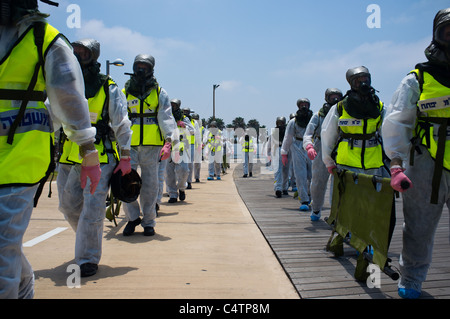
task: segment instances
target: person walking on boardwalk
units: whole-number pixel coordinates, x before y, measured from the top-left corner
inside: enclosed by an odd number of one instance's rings
[[[207,150],[208,156],[208,171],[209,175],[207,180],[214,180],[214,174],[217,180],[221,180],[220,174],[221,172],[221,167],[222,157],[223,151],[222,132],[217,126],[216,121],[211,121],[208,127],[208,131],[204,138],[204,143]]]
[[[97,151],[94,146],[95,136],[95,128],[91,127],[87,102],[84,96],[83,74],[66,38],[47,22],[46,15],[39,12],[37,1],[1,1],[2,14],[0,20],[0,71],[2,75],[0,83],[0,115],[2,119],[7,119],[0,130],[0,165],[2,170],[0,180],[0,299],[34,298],[34,276],[32,268],[22,250],[22,240],[30,220],[34,202],[39,194],[39,184],[45,182],[53,167],[52,121],[60,123],[71,140],[79,146],[82,160],[81,171],[81,185],[94,193],[100,178],[101,171]],[[47,95],[51,107],[43,103]],[[25,118],[38,119],[38,121],[21,121]]]
[[[449,207],[450,185],[450,143],[448,136],[450,109],[450,7],[438,12],[434,18],[431,44],[425,50],[426,62],[417,64],[414,70],[403,79],[397,89],[387,110],[382,129],[385,150],[387,155],[391,160],[391,186],[402,194],[404,220],[403,233],[403,246],[399,262],[401,275],[398,285],[398,293],[401,297],[414,299],[420,297],[422,290],[422,284],[426,279],[428,270],[431,264],[435,232],[442,213],[444,204]]]
[[[347,70],[346,78],[351,87],[342,100],[332,107],[329,111],[322,124],[321,137],[322,159],[330,175],[336,167],[355,172],[388,177],[384,164],[381,140],[381,124],[384,117],[385,109],[371,85],[371,75],[366,67],[360,66]]]
[[[301,202],[300,211],[309,211],[310,196],[309,194],[311,175],[311,160],[308,158],[307,153],[303,148],[303,136],[307,126],[313,114],[310,108],[310,101],[306,98],[302,98],[297,101],[298,110],[295,117],[288,122],[285,135],[283,141],[281,150],[282,162],[283,166],[288,166],[288,155],[289,151],[293,162],[293,169],[298,190],[299,201]]]
[[[288,196],[289,178],[289,165],[283,165],[282,161],[282,157],[280,153],[283,140],[285,135],[286,127],[286,117],[276,117],[276,127],[272,131],[269,137],[267,144],[267,154],[270,158],[270,160],[275,171],[274,176],[275,181],[274,186],[275,195],[277,198],[281,198],[283,194]]]
[[[240,143],[242,148],[242,152],[244,157],[243,170],[243,178],[252,177],[253,175],[253,166],[254,158],[256,151],[256,145],[255,141],[256,137],[253,136],[252,131],[252,130],[247,129],[245,133],[240,139]]]
[[[312,201],[311,202],[312,211],[310,217],[312,221],[316,221],[320,219],[321,215],[321,210],[324,203],[325,194],[330,174],[328,173],[327,169],[322,160],[321,143],[321,129],[323,121],[331,107],[341,100],[343,96],[342,92],[336,88],[328,88],[325,92],[325,103],[319,111],[313,115],[308,124],[303,139],[303,147],[307,152],[308,157],[312,162],[311,197]]]
[[[100,181],[94,194],[82,189],[80,182],[81,162],[78,157],[79,147],[69,139],[64,142],[62,154],[60,158],[60,173],[57,178],[58,190],[61,195],[59,207],[72,228],[76,232],[75,253],[75,261],[80,267],[82,277],[93,276],[97,271],[102,251],[103,223],[105,216],[105,204],[109,188],[109,184],[112,174],[120,170],[123,176],[131,172],[130,158],[131,128],[131,123],[128,118],[126,98],[115,82],[107,75],[100,73],[100,64],[98,60],[100,53],[100,43],[94,39],[83,39],[72,43],[74,53],[80,64],[83,73],[85,86],[85,96],[88,100],[91,123],[97,130],[95,145],[98,152],[102,171]],[[120,150],[120,162],[117,147],[116,142]]]
[[[186,190],[189,171],[190,153],[188,150],[190,146],[189,137],[194,134],[194,129],[189,118],[180,110],[181,102],[179,99],[173,99],[170,101],[172,108],[172,112],[175,120],[176,120],[179,133],[179,143],[173,147],[172,153],[173,155],[167,164],[166,171],[166,181],[167,191],[170,197],[168,203],[175,203],[179,200],[184,201],[186,197],[185,189]]]
[[[154,75],[155,60],[153,56],[146,54],[138,54],[135,58],[131,78],[127,81],[123,90],[127,99],[129,117],[132,121],[131,160],[131,165],[134,170],[139,166],[141,170],[142,185],[138,200],[131,203],[124,203],[125,214],[128,221],[123,232],[123,236],[131,236],[135,231],[135,227],[140,224],[144,230],[144,236],[153,236],[155,232],[156,205],[159,190],[158,165],[159,161],[169,158],[171,151],[171,143],[178,143],[175,133],[176,125],[172,112],[168,94],[164,89],[160,87]]]

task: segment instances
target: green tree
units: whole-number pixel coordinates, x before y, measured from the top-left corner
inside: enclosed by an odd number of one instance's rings
[[[259,131],[260,125],[259,121],[255,119],[252,119],[248,121],[247,126],[249,127],[253,127],[258,133]]]
[[[224,119],[218,118],[216,116],[215,120],[212,115],[211,117],[209,117],[206,121],[206,125],[209,126],[209,125],[213,120],[216,121],[218,129],[223,130],[225,128],[225,124],[223,120]]]
[[[246,128],[246,124],[244,118],[240,117],[236,117],[232,122],[232,126],[234,129],[239,128],[245,129]]]

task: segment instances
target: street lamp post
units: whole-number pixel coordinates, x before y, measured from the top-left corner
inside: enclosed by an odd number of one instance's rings
[[[213,86],[213,120],[215,120],[215,90],[221,85],[215,84]]]
[[[124,66],[124,62],[120,59],[119,58],[117,59],[112,62],[111,62],[108,60],[106,60],[106,75],[109,75],[110,73],[110,65],[120,66]]]

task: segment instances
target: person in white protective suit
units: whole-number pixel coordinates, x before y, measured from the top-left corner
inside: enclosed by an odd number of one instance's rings
[[[186,190],[189,171],[189,166],[191,153],[189,150],[190,146],[189,139],[194,133],[194,129],[189,118],[185,115],[183,113],[180,108],[182,102],[178,99],[171,99],[172,112],[177,123],[179,143],[173,147],[172,154],[172,158],[168,160],[166,171],[166,188],[169,195],[168,203],[175,203],[179,200],[184,201],[186,197],[185,190]]]
[[[385,111],[383,104],[375,93],[375,89],[371,85],[371,76],[369,71],[365,66],[353,67],[346,72],[346,79],[350,85],[350,89],[341,100],[330,109],[322,124],[321,137],[322,159],[330,175],[337,168],[367,175],[376,175],[382,177],[389,177],[383,153],[381,134],[381,126]],[[372,253],[372,246],[366,247],[367,253]],[[391,213],[391,225],[395,225],[392,219],[396,215]]]
[[[313,113],[310,109],[310,102],[308,98],[297,99],[298,110],[295,117],[288,122],[285,135],[283,141],[281,150],[282,162],[284,166],[288,166],[288,152],[292,159],[294,173],[298,191],[298,197],[301,203],[300,210],[303,211],[309,211],[310,195],[309,196],[311,175],[311,160],[308,158],[307,153],[303,148],[303,137],[307,125],[313,114]]]
[[[426,62],[416,65],[415,69],[404,78],[397,89],[387,110],[382,129],[385,150],[387,155],[391,160],[391,186],[402,194],[404,220],[403,231],[403,246],[399,262],[401,277],[398,283],[398,293],[401,297],[411,299],[419,298],[422,291],[422,284],[426,279],[428,270],[431,264],[435,231],[442,214],[444,203],[449,208],[450,184],[450,143],[448,136],[450,109],[450,7],[439,11],[434,18],[432,43],[425,49]]]
[[[71,140],[79,146],[82,159],[81,174],[81,184],[94,194],[101,174],[97,150],[94,145],[96,129],[91,127],[87,102],[84,96],[83,76],[78,62],[65,38],[52,26],[45,21],[48,16],[39,12],[37,1],[1,1],[0,5],[2,12],[0,16],[0,71],[2,75],[0,82],[0,117],[16,119],[10,122],[4,121],[0,131],[0,165],[2,170],[0,180],[0,299],[34,298],[34,276],[32,268],[22,250],[22,240],[30,220],[33,207],[33,200],[39,189],[40,182],[45,182],[51,170],[52,146],[52,121],[60,123]],[[20,120],[26,118],[44,119],[29,126]],[[51,111],[44,103],[45,98],[44,89],[51,104]],[[25,112],[20,116],[19,108]],[[17,165],[23,162],[27,165]]]
[[[200,174],[201,166],[203,151],[203,136],[204,128],[200,119],[199,114],[195,113],[192,116],[192,122],[195,122],[194,129],[195,144],[193,159],[193,177],[196,183],[200,182]]]
[[[385,109],[371,85],[371,76],[368,69],[364,65],[347,70],[346,78],[351,87],[340,102],[331,107],[322,124],[321,136],[322,160],[331,175],[336,167],[359,173],[389,177],[384,161],[381,139],[381,124],[384,117]]]
[[[57,180],[59,199],[59,210],[64,214],[65,218],[76,233],[75,252],[75,261],[80,267],[81,277],[93,276],[97,271],[102,252],[103,224],[105,217],[105,204],[109,188],[109,184],[112,174],[120,170],[123,176],[131,172],[130,156],[131,130],[131,123],[128,117],[126,100],[124,94],[108,75],[101,74],[98,59],[100,52],[100,43],[94,39],[83,39],[72,43],[74,53],[80,64],[83,73],[85,86],[85,96],[88,100],[91,122],[96,127],[97,132],[95,145],[99,153],[102,173],[100,181],[94,194],[82,189],[80,183],[81,164],[78,158],[78,147],[69,139],[64,142],[63,149],[60,159],[59,172]],[[115,142],[120,147],[120,162],[118,156]]]
[[[292,156],[288,153],[288,157],[289,175],[289,186],[290,186],[292,191],[295,192],[297,192],[298,191],[294,173],[293,166]],[[289,117],[289,121],[290,120],[296,117],[296,113],[291,113]]]
[[[272,130],[267,143],[267,156],[269,157],[275,172],[274,175],[274,189],[276,198],[281,198],[283,194],[288,196],[289,178],[289,165],[283,165],[282,161],[281,152],[281,148],[283,140],[285,135],[286,129],[286,117],[277,117],[276,122],[276,127]]]
[[[176,124],[172,112],[169,97],[165,89],[160,87],[154,75],[155,60],[153,56],[146,54],[138,54],[135,58],[133,65],[133,73],[123,89],[127,99],[129,117],[132,121],[131,160],[132,169],[140,168],[142,184],[138,200],[123,205],[128,222],[123,231],[123,236],[131,236],[135,231],[135,227],[140,224],[144,228],[143,236],[151,236],[155,235],[156,215],[156,207],[159,190],[159,161],[170,157],[172,145],[178,143],[176,132]]]
[[[186,137],[185,137],[188,141],[189,146],[186,148],[187,156],[189,157],[188,170],[189,170],[187,180],[187,185],[186,189],[191,189],[192,187],[192,180],[194,168],[193,167],[193,163],[195,147],[195,134],[193,134],[188,130],[188,131],[184,133],[187,133]],[[182,108],[182,112],[184,116],[188,118],[191,123],[192,127],[194,127],[194,133],[195,133],[195,121],[192,120],[192,117],[190,108],[185,107],[187,108]]]
[[[214,180],[215,175],[217,180],[221,180],[220,174],[221,172],[221,165],[223,158],[223,151],[222,132],[217,126],[217,121],[211,121],[208,127],[208,131],[206,133],[203,138],[206,151],[208,158],[208,175],[207,180]]]
[[[251,129],[247,129],[243,136],[240,138],[239,142],[241,146],[242,152],[244,158],[243,167],[243,178],[252,177],[253,175],[253,165],[255,161],[255,157],[257,149],[255,148],[257,147],[256,142],[255,131],[252,127]]]
[[[321,141],[321,132],[322,124],[331,107],[341,100],[343,96],[341,91],[336,88],[328,88],[325,92],[325,102],[321,109],[316,113],[312,117],[306,128],[303,138],[303,147],[307,152],[308,157],[312,162],[311,197],[311,205],[312,209],[310,217],[312,221],[318,221],[321,216],[321,210],[324,203],[325,193],[327,189],[327,184],[330,176],[325,165],[322,160]]]

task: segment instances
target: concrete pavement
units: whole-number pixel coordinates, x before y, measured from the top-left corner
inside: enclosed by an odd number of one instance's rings
[[[173,204],[167,204],[168,197],[164,197],[156,224],[156,235],[152,237],[142,236],[142,227],[138,226],[134,235],[130,237],[123,237],[122,232],[126,222],[123,211],[119,214],[117,227],[105,218],[103,252],[98,273],[91,277],[81,278],[81,288],[69,288],[68,284],[73,284],[71,266],[74,262],[75,234],[57,208],[58,204],[56,183],[52,183],[52,198],[47,198],[49,182],[45,187],[37,207],[34,211],[23,243],[36,239],[43,234],[53,231],[45,240],[24,247],[24,252],[33,267],[36,276],[35,299],[95,299],[99,298],[142,299],[298,299],[299,296],[241,199],[234,184],[232,171],[237,164],[233,164],[229,173],[223,176],[221,181],[206,181],[206,163],[202,163],[201,183],[192,183],[193,188],[186,191],[186,201]]]

